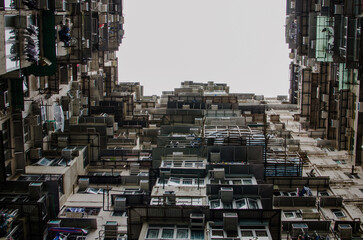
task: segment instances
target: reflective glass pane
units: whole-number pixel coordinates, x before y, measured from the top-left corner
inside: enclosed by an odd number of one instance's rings
[[[177,229],[177,234],[176,238],[183,238],[187,239],[189,238],[188,233],[188,229]]]
[[[210,202],[210,206],[212,209],[217,208],[221,207],[220,206],[220,201],[218,200],[213,200],[211,201]]]
[[[245,230],[241,231],[242,238],[243,237],[253,237],[253,232],[252,231],[248,231]]]
[[[249,209],[258,209],[259,208],[258,205],[257,201],[252,199],[249,199]]]
[[[248,207],[245,199],[239,199],[241,200],[237,200],[236,203],[236,207],[239,209],[247,209]]]
[[[162,231],[162,235],[161,237],[166,239],[170,239],[173,238],[174,233],[174,229],[163,229]]]
[[[158,238],[159,230],[160,229],[149,229],[147,235],[146,239],[147,238]]]
[[[196,240],[204,240],[204,231],[202,230],[192,230],[191,233],[191,239]]]
[[[259,237],[267,237],[268,235],[266,231],[259,230],[257,231],[256,229],[256,236]]]

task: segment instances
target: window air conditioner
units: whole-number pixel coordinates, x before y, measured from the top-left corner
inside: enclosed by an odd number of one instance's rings
[[[193,227],[203,227],[205,222],[205,215],[201,213],[191,213],[190,216],[190,225]]]
[[[238,226],[238,217],[237,213],[223,213],[223,229],[226,231],[236,231]]]
[[[219,190],[219,194],[221,198],[222,202],[228,203],[233,201],[233,188],[231,187],[221,187],[220,192]]]
[[[116,197],[114,203],[114,211],[125,211],[126,209],[126,198],[124,197]]]

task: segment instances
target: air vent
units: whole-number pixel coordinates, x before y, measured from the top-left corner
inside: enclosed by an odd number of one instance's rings
[[[191,213],[190,216],[190,223],[191,227],[203,227],[205,222],[205,215],[201,213]]]
[[[221,198],[222,202],[227,203],[229,203],[233,201],[233,188],[231,187],[221,187],[220,192],[219,190],[219,194]]]
[[[124,197],[116,197],[114,203],[114,211],[125,211],[126,209],[126,198]]]
[[[238,226],[238,217],[237,213],[223,213],[223,229],[226,231],[236,231]]]

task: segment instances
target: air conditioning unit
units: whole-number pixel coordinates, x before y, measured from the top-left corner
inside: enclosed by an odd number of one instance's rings
[[[205,221],[205,215],[201,213],[191,213],[190,216],[190,223],[191,227],[204,227]]]
[[[164,199],[164,203],[168,205],[175,205],[176,201],[176,195],[174,191],[165,191],[163,195]]]
[[[351,225],[347,224],[338,224],[338,234],[339,232],[340,239],[345,240],[351,239],[352,237],[352,229]]]
[[[220,152],[211,152],[210,155],[210,159],[211,163],[219,163],[220,161]]]
[[[352,128],[346,128],[346,131],[345,136],[347,137],[351,137],[353,132]]]
[[[126,211],[126,198],[124,197],[116,197],[114,201],[114,211]]]
[[[82,105],[88,105],[88,97],[82,97],[81,101],[82,103]]]
[[[140,164],[138,163],[131,163],[130,166],[130,175],[136,175],[140,173]]]
[[[55,0],[55,5],[56,11],[66,11],[66,1],[64,0],[57,0],[56,2]]]
[[[106,4],[102,4],[100,10],[100,11],[104,13],[108,11],[108,5]]]
[[[322,101],[326,103],[329,101],[329,95],[327,94],[322,94]]]
[[[50,220],[47,222],[47,226],[48,228],[57,227],[61,227],[61,220]]]
[[[39,115],[34,115],[33,117],[29,118],[30,120],[30,125],[33,126],[39,126],[41,123],[41,116]]]
[[[223,202],[228,203],[233,201],[233,188],[231,187],[221,187],[220,191],[219,192],[220,197],[222,201]]]
[[[71,160],[72,158],[73,149],[64,148],[63,150],[62,148],[62,157],[67,160]]]
[[[183,152],[173,152],[173,158],[183,157]]]
[[[88,2],[82,2],[81,5],[81,11],[89,11],[89,6]]]
[[[334,14],[339,15],[345,14],[344,13],[344,6],[339,4],[336,4],[334,7]]]
[[[301,235],[303,236],[306,232],[307,234],[308,229],[308,225],[304,223],[293,223],[292,226],[292,237],[299,237],[297,236]]]
[[[70,116],[69,123],[71,125],[78,125],[79,123],[79,116],[72,116],[71,118]]]
[[[325,7],[330,7],[330,1],[332,0],[322,0],[322,6]]]
[[[82,191],[87,189],[89,186],[89,178],[79,178],[78,182],[79,190],[83,190]]]
[[[320,214],[318,210],[314,208],[315,209],[302,209],[301,211],[303,220],[304,219],[320,219]]]
[[[223,229],[226,231],[236,231],[238,226],[238,214],[236,213],[223,213]]]
[[[346,111],[346,117],[348,118],[352,118],[352,117],[353,113],[352,115],[353,111],[354,110],[348,109]]]
[[[105,225],[104,226],[104,239],[117,239],[118,237],[118,225],[117,221],[107,221]]]
[[[309,37],[308,36],[304,36],[303,39],[303,43],[304,45],[308,45],[309,43]]]
[[[10,106],[9,97],[8,90],[7,90],[5,91],[4,92],[4,107],[9,107]]]
[[[321,10],[321,4],[315,4],[315,12],[320,12]]]
[[[171,176],[171,170],[170,169],[166,170],[164,169],[160,169],[160,176],[169,177]]]
[[[43,183],[33,182],[35,183],[31,183],[28,185],[29,195],[32,200],[38,200],[42,195],[42,187]]]
[[[83,47],[86,48],[90,48],[90,40],[88,39],[84,39],[83,42]]]
[[[68,137],[58,137],[58,142],[57,146],[60,148],[63,148],[67,146],[68,144]]]
[[[149,190],[149,180],[140,180],[140,189],[146,192],[150,191]]]
[[[14,19],[14,24],[15,28],[20,29],[24,29],[28,27],[28,25],[29,25],[27,16],[17,16],[15,20]]]
[[[42,149],[40,148],[31,148],[33,149],[29,149],[29,156],[31,160],[40,159],[42,156]]]
[[[88,65],[86,64],[82,64],[81,67],[81,72],[83,73],[87,73],[88,71]]]
[[[321,118],[324,119],[328,118],[328,112],[326,111],[321,111]]]
[[[211,105],[211,110],[218,110],[218,105]]]
[[[213,176],[211,176],[215,179],[224,179],[225,177],[225,169],[223,168],[215,168],[212,170]]]
[[[331,120],[330,126],[333,128],[338,128],[339,124],[339,121],[337,120]]]
[[[113,127],[108,127],[107,126],[106,131],[107,136],[113,136],[114,132]]]

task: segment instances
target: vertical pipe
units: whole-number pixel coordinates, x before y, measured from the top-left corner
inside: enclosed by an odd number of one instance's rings
[[[5,158],[4,152],[3,139],[3,134],[1,129],[0,131],[0,185],[5,184],[6,182],[6,175]]]

